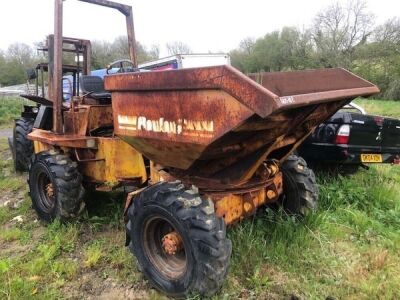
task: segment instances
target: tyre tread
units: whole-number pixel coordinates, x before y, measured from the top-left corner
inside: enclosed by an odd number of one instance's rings
[[[31,157],[33,153],[33,142],[28,139],[27,136],[32,130],[34,121],[34,119],[30,118],[21,117],[15,120],[13,136],[14,145],[15,149],[14,158],[14,166],[16,171],[21,172],[27,171],[29,169],[29,165],[31,161]]]
[[[226,226],[223,220],[215,215],[212,201],[208,199],[202,199],[199,194],[197,188],[193,187],[188,189],[179,181],[173,182],[161,182],[149,187],[143,191],[136,197],[128,211],[128,221],[126,226],[127,234],[131,237],[133,233],[132,222],[133,219],[145,205],[156,204],[168,209],[173,215],[177,216],[187,229],[194,251],[197,268],[194,272],[193,282],[190,287],[184,294],[179,296],[187,296],[193,292],[208,296],[212,295],[220,289],[227,275],[232,248],[230,240],[226,238]],[[131,241],[129,245],[130,250],[135,254],[135,247]]]
[[[76,218],[84,208],[83,197],[82,177],[73,161],[66,155],[54,150],[50,150],[39,153],[33,157],[31,166],[37,163],[44,163],[50,171],[56,186],[57,200],[58,210],[57,208],[54,216],[46,216],[44,212],[40,210],[39,206],[36,204],[34,199],[35,195],[32,195],[32,188],[30,184],[30,194],[33,202],[33,206],[40,216],[47,221],[51,221],[55,218],[65,221]]]
[[[291,177],[294,186],[285,186],[286,185],[291,185],[290,181],[286,181],[284,180],[284,189],[294,189],[298,195],[298,199],[289,199],[286,201],[301,201],[295,208],[287,202],[283,204],[283,208],[290,214],[302,216],[308,213],[316,210],[319,191],[317,186],[315,174],[307,165],[306,161],[301,157],[294,155],[290,155],[284,162],[281,167],[284,177]]]

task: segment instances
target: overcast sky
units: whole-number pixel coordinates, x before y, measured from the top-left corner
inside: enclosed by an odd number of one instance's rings
[[[236,47],[244,37],[259,37],[268,32],[287,26],[308,27],[316,13],[333,2],[333,0],[201,0],[194,1],[186,0],[119,0],[119,2],[133,6],[136,36],[137,40],[148,47],[154,44],[161,46],[161,55],[166,55],[165,46],[166,42],[178,40],[188,44],[194,52],[226,52]],[[0,0],[0,49],[5,49],[13,42],[23,42],[31,45],[35,42],[43,40],[46,35],[53,32],[53,0]],[[116,11],[110,9],[72,0],[66,0],[64,4],[64,35],[72,37],[111,41],[117,36],[126,34],[124,16]],[[383,23],[386,19],[400,15],[400,0],[367,0],[368,8],[376,17],[376,23]],[[339,0],[339,2],[346,4],[347,0]]]

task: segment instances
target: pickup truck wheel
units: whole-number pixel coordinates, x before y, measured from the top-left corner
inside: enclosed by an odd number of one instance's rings
[[[283,194],[278,202],[288,214],[300,216],[304,216],[311,212],[315,211],[317,206],[318,192],[318,186],[317,186],[314,172],[308,168],[304,159],[295,155],[291,155],[285,160],[281,166],[281,170],[283,174]]]
[[[185,189],[184,185],[178,181],[174,182],[161,182],[147,188],[136,197],[128,210],[127,236],[131,252],[136,256],[140,269],[154,287],[173,297],[184,297],[194,293],[210,296],[219,290],[227,274],[228,270],[231,252],[231,241],[226,238],[226,227],[223,219],[215,215],[213,202],[201,198],[195,189]]]
[[[14,162],[14,166],[16,171],[21,172],[27,171],[29,166],[31,157],[33,153],[33,142],[28,139],[27,136],[32,130],[34,121],[33,119],[21,117],[15,120],[15,123],[13,132],[13,136],[12,143],[13,141],[12,149]]]
[[[32,204],[40,219],[49,222],[58,219],[66,221],[77,217],[84,207],[83,198],[82,177],[78,171],[76,162],[73,162],[68,156],[52,150],[39,153],[34,157],[30,167],[28,180],[29,186],[29,193],[32,200]]]
[[[335,174],[339,174],[343,176],[349,176],[354,174],[357,173],[360,167],[360,165],[358,164],[342,164],[340,165],[332,166],[332,173]]]
[[[314,163],[311,161],[309,161],[308,164],[309,166],[312,162],[312,168],[318,172],[331,176],[337,177],[338,175],[345,176],[349,176],[354,174],[358,172],[360,168],[360,164],[342,164],[326,163],[322,164]]]
[[[360,165],[356,164],[346,164],[341,166],[341,170],[342,174],[347,175],[352,175],[356,173],[357,173],[360,168]]]

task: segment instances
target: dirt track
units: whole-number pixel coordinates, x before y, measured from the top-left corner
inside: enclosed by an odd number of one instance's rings
[[[11,137],[13,133],[13,129],[11,128],[0,128],[0,138],[6,138]]]

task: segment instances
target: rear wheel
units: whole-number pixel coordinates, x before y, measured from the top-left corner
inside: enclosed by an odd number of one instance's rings
[[[283,174],[283,194],[279,202],[286,212],[293,215],[304,216],[311,212],[315,211],[317,207],[318,191],[318,185],[317,187],[315,176],[313,171],[307,167],[307,164],[303,158],[291,154],[281,166],[281,170]]]
[[[21,117],[21,118],[16,119],[14,127],[13,136],[13,143],[12,147],[13,151],[14,166],[16,171],[21,172],[27,171],[30,163],[31,157],[33,153],[33,142],[28,139],[27,136],[32,130],[34,121],[33,119]]]
[[[83,197],[82,178],[77,169],[77,164],[67,156],[56,151],[50,151],[40,152],[34,158],[29,171],[29,181],[30,196],[32,200],[32,204],[38,215],[43,220],[48,221],[52,221],[57,218],[63,221],[69,220],[75,218],[84,209]]]
[[[213,201],[201,199],[197,191],[193,189],[188,190],[178,181],[176,182],[164,182],[153,185],[142,192],[134,200],[128,211],[127,236],[130,240],[129,247],[138,260],[140,268],[153,286],[171,296],[178,297],[186,296],[193,293],[198,293],[204,295],[211,295],[219,290],[227,274],[231,252],[231,242],[226,237],[226,230],[224,220],[215,216]]]

